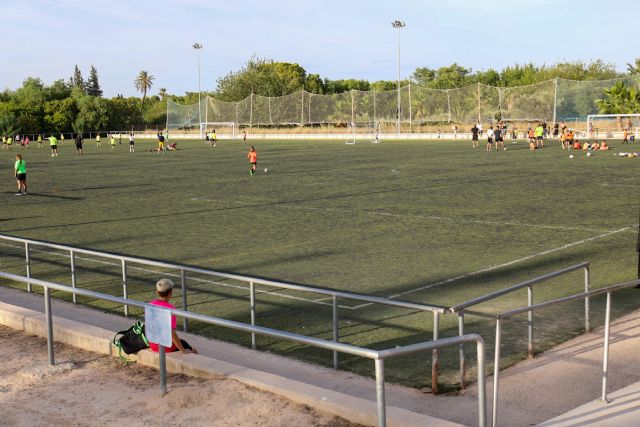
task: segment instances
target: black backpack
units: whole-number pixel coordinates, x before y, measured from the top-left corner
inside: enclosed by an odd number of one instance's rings
[[[127,354],[135,354],[141,350],[149,348],[149,343],[145,335],[145,327],[143,322],[138,321],[127,330],[117,332],[113,339],[113,343],[118,349],[119,357],[126,361],[130,360],[121,355],[123,351]],[[119,334],[122,337],[118,338]]]

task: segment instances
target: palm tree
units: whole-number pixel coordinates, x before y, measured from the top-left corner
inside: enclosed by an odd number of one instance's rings
[[[141,108],[143,106],[145,101],[147,92],[151,87],[155,78],[146,71],[142,70],[138,75],[134,81],[134,86],[138,91],[143,93]]]
[[[158,93],[162,100],[164,100],[165,96],[167,96],[167,89],[165,88],[160,88]]]

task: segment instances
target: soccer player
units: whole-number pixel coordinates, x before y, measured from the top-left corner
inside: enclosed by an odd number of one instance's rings
[[[625,144],[625,143],[628,144],[629,142],[628,138],[629,134],[627,129],[625,127],[623,134],[623,139],[622,143]]]
[[[471,128],[472,136],[472,147],[474,148],[478,148],[479,146],[478,136],[479,132],[477,125],[475,125]]]
[[[556,121],[553,126],[553,136],[554,138],[558,138],[559,132],[559,125]]]
[[[25,136],[23,139],[23,148],[25,148],[25,146],[28,150],[29,148],[30,141],[28,137],[29,136]]]
[[[246,130],[243,130],[243,141],[246,141],[247,137],[247,135]]]
[[[503,131],[499,125],[495,131],[494,130],[494,135],[496,147],[496,151],[500,150],[499,149],[499,145],[504,151],[504,144]]]
[[[6,149],[7,147],[7,139],[6,135],[3,135],[2,139],[3,147],[1,148]]]
[[[112,133],[110,139],[111,150],[112,152],[115,150],[116,142],[115,137]]]
[[[517,128],[514,123],[514,125],[511,130],[511,134],[512,144],[517,144]]]
[[[544,146],[543,136],[544,134],[544,129],[543,125],[539,123],[536,127],[535,129],[535,133],[536,147],[539,148],[543,148]]]
[[[83,138],[81,133],[78,133],[75,138],[76,151],[76,155],[83,155],[83,145],[82,147],[83,142]]]
[[[134,138],[134,134],[132,132],[129,137],[129,151],[131,152],[135,152],[134,144],[135,144]]]
[[[213,131],[211,134],[210,141],[213,145],[214,149],[216,146],[217,140],[217,136],[216,131],[214,128]]]
[[[101,144],[100,134],[97,134],[96,137],[96,145],[98,149],[100,148]]]
[[[27,195],[26,169],[26,162],[22,158],[22,154],[16,154],[16,161],[14,167],[14,173],[16,180],[18,191],[14,194],[18,196],[23,195]]]
[[[51,151],[51,157],[56,157],[58,156],[58,152],[57,147],[58,141],[56,137],[52,134],[48,139],[49,139]]]
[[[481,123],[479,121],[476,125],[479,131],[479,136],[482,137],[483,128]]]
[[[161,134],[163,133],[158,133],[157,138],[158,136],[158,154],[163,153],[164,153],[165,147],[165,137]]]
[[[7,140],[7,146],[10,151],[11,151],[12,147],[12,143],[13,139],[10,135]]]
[[[42,135],[39,134],[37,140],[39,149],[43,147],[42,142]]]
[[[65,139],[64,135],[62,132],[60,135],[60,143],[63,144]]]
[[[493,139],[494,133],[493,128],[494,127],[490,126],[486,133],[487,137],[487,140],[486,151],[490,151],[492,146],[493,146]]]
[[[251,147],[248,154],[247,155],[248,160],[249,158],[250,166],[250,175],[252,176],[256,173],[257,165],[257,153],[252,145]]]

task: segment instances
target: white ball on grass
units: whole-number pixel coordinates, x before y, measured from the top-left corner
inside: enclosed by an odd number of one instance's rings
[[[587,154],[587,157],[590,157],[591,155],[591,154],[589,151]]]
[[[575,157],[572,155],[570,155],[569,158],[572,159]]]
[[[265,168],[264,171],[264,173],[268,173],[268,168]]]

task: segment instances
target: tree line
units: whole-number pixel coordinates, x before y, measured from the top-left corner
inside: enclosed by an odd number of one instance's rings
[[[142,94],[141,98],[117,96],[109,99],[103,97],[97,69],[91,65],[88,79],[84,79],[81,71],[76,64],[73,74],[67,81],[59,79],[47,86],[40,78],[28,77],[18,89],[0,91],[0,134],[27,133],[74,132],[139,129],[146,127],[162,127],[166,122],[166,100],[170,99],[178,103],[191,104],[198,101],[198,93],[188,92],[184,95],[170,95],[165,88],[160,88],[156,94],[149,95],[155,77],[146,71],[141,71],[133,81],[133,86]],[[272,96],[284,96],[302,89],[315,94],[336,94],[352,90],[371,91],[387,91],[397,88],[397,82],[392,80],[369,81],[364,79],[328,79],[314,73],[309,73],[299,64],[252,57],[241,68],[218,79],[215,89],[202,93],[222,101],[237,102],[251,95]],[[579,61],[542,65],[528,64],[508,66],[499,71],[492,69],[476,71],[456,63],[439,68],[419,67],[401,85],[412,83],[435,89],[452,89],[479,83],[499,87],[509,87],[533,84],[556,78],[575,80],[607,80],[628,75],[640,75],[640,57],[628,64],[626,72],[618,72],[614,65],[598,60],[587,63]],[[601,113],[631,113],[640,111],[640,80],[636,80],[635,88],[619,82],[603,93],[601,98],[596,101]]]

